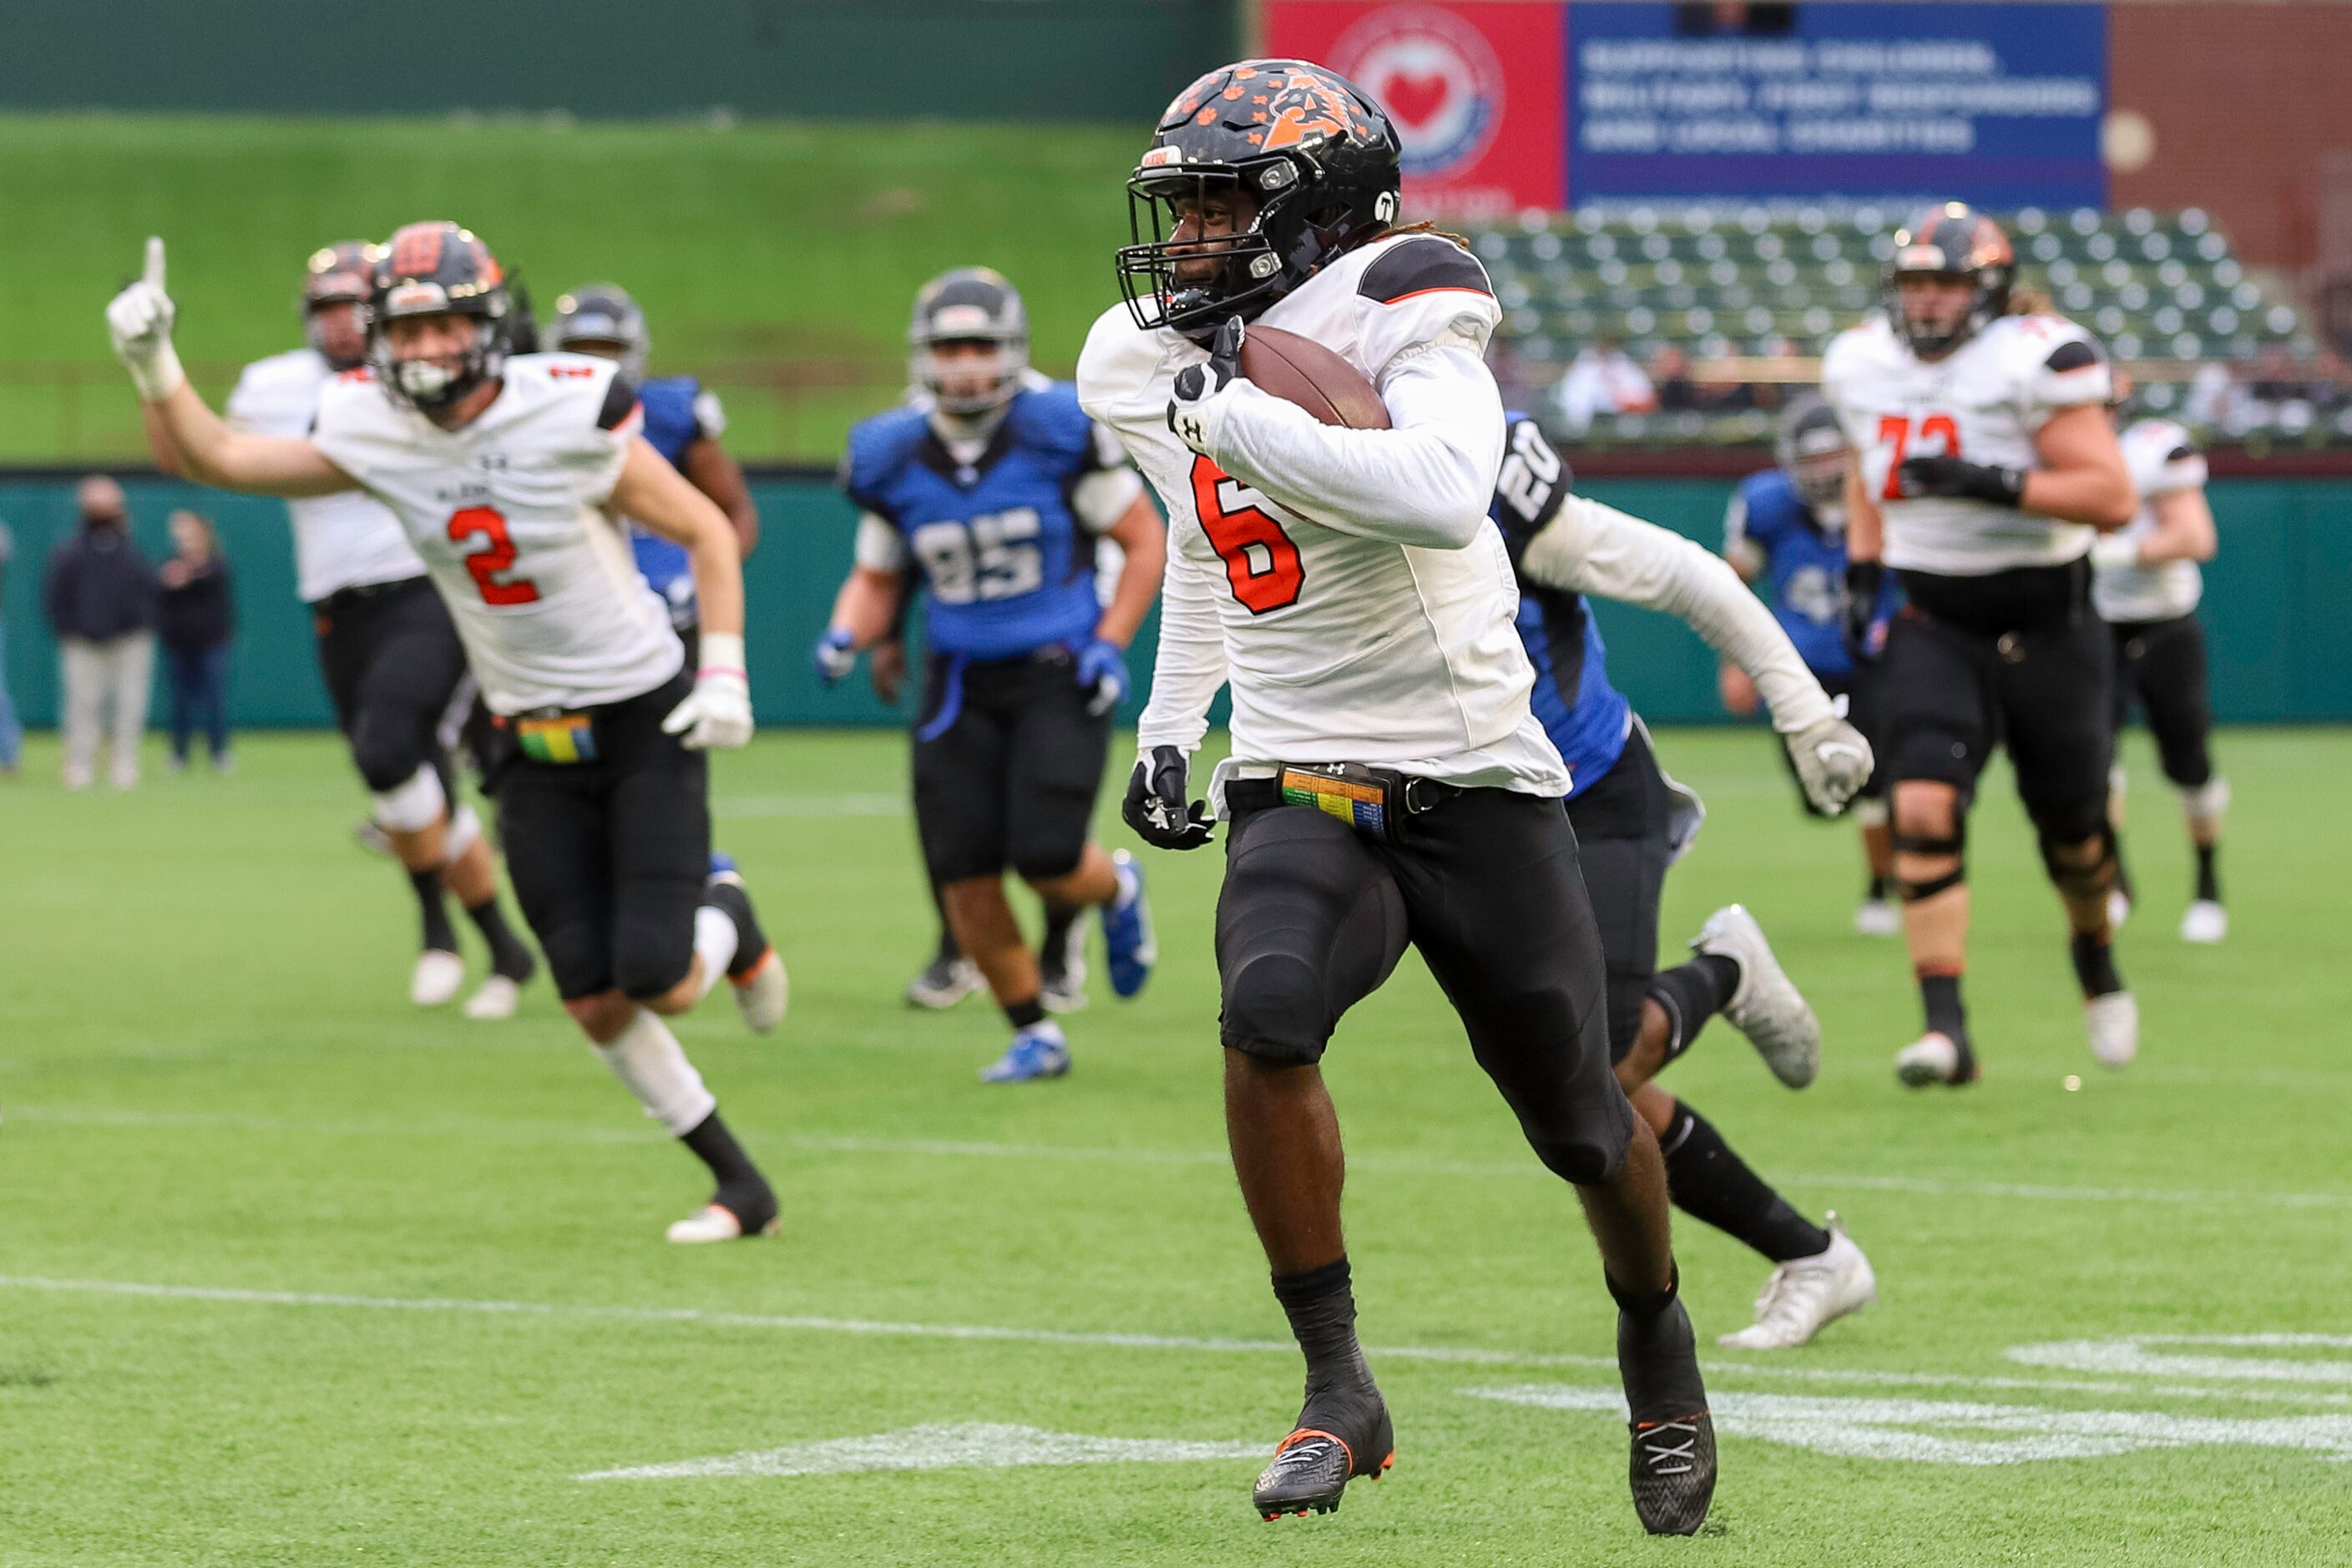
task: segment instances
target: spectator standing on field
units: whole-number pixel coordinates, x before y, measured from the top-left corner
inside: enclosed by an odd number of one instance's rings
[[[6,682],[5,615],[0,615],[0,778],[15,778],[20,768],[22,731]],[[5,589],[5,572],[13,558],[14,545],[13,534],[4,521],[0,522],[0,589]],[[0,593],[0,601],[5,601],[5,595]]]
[[[193,731],[203,728],[215,772],[228,772],[232,764],[229,745],[228,681],[234,627],[234,597],[230,571],[212,521],[194,511],[175,510],[168,521],[177,554],[159,570],[161,587],[159,631],[164,650],[168,682],[172,765],[175,773],[185,768]]]
[[[48,565],[45,599],[50,627],[59,645],[64,750],[63,778],[68,789],[79,790],[90,784],[101,723],[110,721],[110,781],[117,789],[131,789],[138,782],[138,744],[144,724],[152,677],[157,591],[155,573],[129,536],[127,501],[120,483],[103,475],[83,479],[76,491],[81,521],[76,536],[56,547]]]

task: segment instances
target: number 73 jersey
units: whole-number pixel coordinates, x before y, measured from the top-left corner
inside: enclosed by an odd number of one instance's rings
[[[2063,564],[2089,550],[2093,529],[1966,498],[1902,496],[1895,470],[1909,457],[1949,456],[1981,465],[2029,469],[2037,462],[2035,437],[2053,416],[2070,407],[2105,403],[2112,384],[2105,362],[2083,328],[2054,315],[1998,317],[1939,361],[1922,361],[1879,315],[1833,339],[1822,363],[1822,390],[1854,448],[1862,481],[1885,518],[1883,558],[1889,566],[1945,575],[1981,575],[2012,568]]]
[[[638,574],[623,528],[603,510],[642,422],[634,391],[609,361],[566,354],[528,354],[507,360],[500,394],[474,423],[450,432],[392,400],[364,370],[331,380],[321,396],[311,443],[397,516],[449,608],[485,700],[500,715],[604,705],[656,689],[678,672],[685,655],[663,604]]]

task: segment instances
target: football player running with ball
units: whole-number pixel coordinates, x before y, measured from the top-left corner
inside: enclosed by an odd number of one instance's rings
[[[1531,705],[1570,769],[1568,812],[1606,957],[1609,1040],[1616,1078],[1660,1142],[1675,1205],[1748,1245],[1775,1266],[1752,1325],[1719,1338],[1737,1349],[1790,1349],[1875,1299],[1874,1272],[1833,1215],[1817,1226],[1753,1173],[1706,1118],[1653,1081],[1717,1012],[1747,1037],[1783,1084],[1801,1089],[1815,1078],[1822,1047],[1819,1024],[1747,909],[1731,904],[1710,915],[1686,963],[1658,972],[1659,905],[1666,871],[1689,847],[1706,814],[1696,795],[1664,773],[1645,728],[1608,679],[1605,647],[1585,598],[1601,595],[1680,617],[1763,696],[1809,809],[1826,816],[1841,812],[1873,772],[1870,744],[1837,710],[1789,636],[1724,562],[1675,532],[1570,493],[1568,468],[1529,417],[1515,416],[1492,510],[1521,580],[1517,628],[1537,673]]]
[[[1081,401],[1119,434],[1172,519],[1158,661],[1125,808],[1130,826],[1161,848],[1196,849],[1223,823],[1227,867],[1215,920],[1226,1123],[1238,1182],[1307,1366],[1305,1404],[1253,1492],[1263,1516],[1334,1509],[1352,1476],[1378,1476],[1393,1458],[1391,1419],[1360,1343],[1341,1214],[1343,1161],[1338,1119],[1317,1065],[1341,1015],[1385,982],[1409,943],[1419,948],[1540,1161],[1577,1189],[1619,1308],[1617,1350],[1633,1420],[1632,1479],[1637,1515],[1652,1532],[1691,1533],[1703,1522],[1717,1475],[1714,1434],[1671,1249],[1666,1175],[1657,1141],[1612,1077],[1603,949],[1564,806],[1569,773],[1528,703],[1534,675],[1516,632],[1511,563],[1487,511],[1504,455],[1504,409],[1482,353],[1500,313],[1482,267],[1449,237],[1396,229],[1400,144],[1387,114],[1334,72],[1296,60],[1251,60],[1203,75],[1170,106],[1129,185],[1136,240],[1118,258],[1126,303],[1097,321],[1079,363]],[[1328,426],[1241,374],[1245,321],[1298,335],[1337,354],[1378,396],[1392,428]],[[1233,751],[1198,800],[1189,773],[1213,695],[1231,682]]]
[[[725,516],[644,442],[635,390],[612,363],[576,355],[508,353],[513,310],[500,265],[472,233],[446,222],[411,224],[395,234],[372,268],[365,364],[328,383],[308,437],[255,434],[226,426],[188,385],[172,344],[162,241],[151,239],[145,274],[108,306],[109,330],[136,387],[186,475],[220,488],[292,498],[368,490],[397,517],[450,611],[486,700],[508,739],[495,778],[510,876],[569,1014],[647,1113],[704,1162],[717,1182],[712,1201],[668,1231],[674,1242],[730,1240],[773,1226],[777,1203],[662,1016],[689,1010],[724,974],[752,1029],[773,1029],[785,1009],[785,977],[739,885],[709,884],[706,750],[743,746],[753,730],[741,651],[742,595],[735,535]],[[637,574],[614,515],[626,515],[687,545],[706,626],[700,670],[690,672],[664,608]]]
[[[509,925],[498,901],[495,858],[477,812],[450,797],[454,773],[437,731],[466,675],[465,653],[452,621],[397,520],[381,502],[360,490],[289,500],[299,594],[311,612],[321,673],[354,764],[373,795],[369,823],[408,875],[422,915],[422,946],[411,975],[410,1000],[422,1007],[452,1001],[464,978],[464,963],[442,894],[453,890],[489,947],[490,971],[464,1008],[468,1018],[510,1017],[537,962]],[[263,436],[300,437],[311,429],[323,391],[333,376],[360,367],[366,348],[363,315],[371,283],[373,247],[346,240],[320,248],[307,262],[301,297],[307,345],[245,366],[226,408],[231,426]],[[163,472],[180,473],[177,451],[153,405],[142,405],[151,451]]]
[[[2112,960],[2109,900],[2119,868],[2106,801],[2111,745],[2109,632],[2091,607],[2089,554],[2095,533],[2128,524],[2137,505],[2107,412],[2110,375],[2101,353],[2077,325],[2051,314],[2008,314],[2013,251],[1999,226],[1958,202],[1931,207],[1896,235],[1885,275],[1885,311],[1834,339],[1823,363],[1823,389],[1857,453],[1847,480],[1850,638],[1860,645],[1890,567],[1907,599],[1887,631],[1880,683],[1905,931],[1927,1017],[1924,1036],[1897,1054],[1897,1074],[1907,1086],[1967,1084],[1979,1075],[1960,993],[1970,910],[1964,862],[1966,818],[1976,782],[1996,742],[2006,744],[2045,866],[2063,904],[2090,1046],[2097,1060],[2119,1068],[2137,1053],[2138,1012]]]
[[[2205,492],[2206,461],[2186,429],[2168,420],[2147,417],[2125,429],[2120,444],[2142,506],[2130,527],[2097,540],[2092,550],[2094,605],[2113,631],[2117,664],[2113,713],[2119,731],[2137,697],[2156,741],[2162,772],[2179,795],[2196,859],[2195,893],[2179,929],[2181,941],[2207,944],[2223,942],[2229,930],[2215,865],[2230,785],[2215,769],[2210,752],[2211,716],[2204,633],[2196,613],[2203,584],[2199,563],[2213,558],[2217,530]],[[2124,770],[2118,760],[2111,775],[2111,819],[2119,828],[2123,821]]]
[[[1066,1075],[1072,1060],[1061,1026],[1045,1015],[1038,958],[1025,944],[1003,889],[1008,866],[1054,907],[1100,908],[1113,988],[1123,998],[1140,991],[1156,959],[1141,870],[1126,852],[1109,853],[1091,838],[1091,819],[1107,755],[1112,711],[1128,689],[1125,650],[1159,590],[1165,531],[1116,439],[1081,411],[1075,389],[1029,372],[1026,310],[1010,283],[988,268],[957,268],[931,280],[918,295],[913,320],[913,382],[929,395],[856,426],[844,464],[844,488],[861,510],[855,561],[814,658],[828,684],[849,673],[858,652],[891,636],[909,566],[926,592],[927,671],[912,750],[916,816],[928,870],[956,942],[979,968],[1014,1033],[1007,1049],[980,1075],[985,1082],[1024,1082]],[[1107,607],[1096,592],[1096,540],[1114,539],[1134,564]]]
[[[1795,400],[1781,416],[1776,442],[1779,465],[1743,479],[1726,510],[1724,555],[1743,580],[1766,584],[1773,614],[1813,675],[1832,697],[1845,699],[1845,714],[1866,737],[1877,738],[1876,654],[1896,599],[1893,581],[1885,582],[1860,655],[1848,647],[1845,636],[1845,479],[1852,453],[1834,411],[1810,395]],[[1855,795],[1851,813],[1860,826],[1869,882],[1853,921],[1858,934],[1885,938],[1901,934],[1900,915],[1886,900],[1893,879],[1893,850],[1883,769]],[[1735,663],[1724,663],[1718,681],[1727,710],[1744,717],[1755,710],[1758,688]],[[1808,814],[1822,815],[1800,780],[1800,799]]]

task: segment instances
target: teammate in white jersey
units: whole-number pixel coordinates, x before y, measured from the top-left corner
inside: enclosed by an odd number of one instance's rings
[[[310,609],[321,673],[355,765],[374,798],[370,823],[383,846],[402,861],[419,903],[424,936],[409,984],[412,1002],[429,1007],[452,1001],[464,978],[464,962],[443,899],[444,885],[456,893],[489,947],[490,970],[464,1009],[469,1018],[510,1017],[537,961],[508,924],[499,902],[493,851],[473,808],[448,797],[455,775],[437,731],[465,676],[465,654],[450,618],[395,517],[375,499],[355,490],[289,501],[299,596]],[[362,364],[372,247],[345,240],[320,248],[307,262],[301,298],[307,346],[247,364],[226,407],[232,426],[263,435],[298,438],[310,433],[327,381]],[[177,472],[176,450],[151,408],[145,413],[152,451],[163,471]],[[437,776],[438,795],[414,783],[426,770]],[[438,819],[418,826],[428,805]]]
[[[2228,923],[2215,865],[2230,788],[2210,755],[2211,720],[2204,634],[2196,614],[2203,585],[2199,563],[2213,558],[2217,531],[2205,493],[2206,462],[2188,431],[2168,420],[2147,417],[2124,430],[2120,446],[2142,504],[2132,523],[2119,533],[2104,536],[2093,546],[2093,603],[2114,633],[2116,663],[2114,716],[2119,732],[2137,696],[2157,743],[2163,773],[2179,794],[2197,864],[2194,896],[2179,928],[2182,941],[2211,944],[2226,938]],[[2120,760],[2111,773],[2111,818],[2121,828],[2126,783]]]
[[[1307,1368],[1305,1406],[1253,1493],[1265,1517],[1335,1508],[1350,1476],[1377,1476],[1393,1457],[1391,1421],[1359,1343],[1340,1215],[1342,1161],[1338,1122],[1317,1065],[1340,1016],[1387,979],[1409,942],[1423,953],[1539,1159],[1578,1189],[1620,1307],[1618,1347],[1633,1421],[1636,1512],[1653,1532],[1690,1532],[1702,1521],[1715,1479],[1714,1439],[1670,1247],[1664,1172],[1656,1140],[1612,1078],[1602,950],[1564,808],[1568,770],[1528,705],[1533,672],[1513,626],[1517,600],[1504,541],[1486,515],[1504,451],[1503,407],[1482,353],[1500,312],[1477,260],[1448,236],[1392,229],[1399,193],[1398,140],[1387,116],[1349,82],[1302,61],[1255,59],[1204,75],[1171,105],[1129,185],[1136,242],[1119,254],[1127,303],[1097,321],[1077,368],[1081,404],[1116,432],[1164,501],[1171,521],[1158,663],[1124,814],[1148,843],[1181,850],[1208,843],[1213,823],[1187,782],[1213,695],[1231,684],[1233,753],[1211,784],[1229,856],[1216,921],[1227,1131],[1242,1191]],[[1239,376],[1244,321],[1300,333],[1340,354],[1379,389],[1392,429],[1330,428]]]
[[[2119,867],[2107,814],[2109,638],[2090,605],[2087,554],[2095,531],[2122,528],[2137,505],[2105,408],[2111,384],[2104,357],[2078,326],[2051,314],[2008,314],[2013,252],[1998,226],[1958,202],[1930,208],[1897,235],[1886,271],[1886,312],[1839,335],[1823,360],[1823,394],[1840,416],[1857,456],[1847,477],[1850,638],[1867,656],[1868,616],[1888,567],[1897,572],[1908,600],[1885,632],[1880,691],[1906,934],[1926,1014],[1926,1033],[1896,1057],[1906,1084],[1966,1084],[1978,1075],[1960,994],[1969,908],[1964,879],[1964,826],[1975,783],[1995,743],[2006,744],[2045,865],[2064,905],[2091,1048],[2102,1062],[2119,1067],[2137,1052],[2137,1007],[2114,968],[2108,900]]]
[[[220,487],[295,498],[364,489],[393,510],[451,610],[486,700],[509,738],[497,786],[510,873],[568,1012],[645,1110],[709,1166],[718,1187],[711,1203],[670,1228],[672,1241],[727,1240],[772,1227],[777,1203],[661,1016],[688,1010],[725,974],[754,1030],[772,1029],[783,1014],[785,980],[737,879],[709,877],[706,749],[744,745],[752,727],[742,656],[742,595],[735,537],[726,517],[641,439],[634,392],[611,362],[562,354],[509,355],[511,308],[501,268],[480,240],[449,222],[404,227],[373,264],[365,365],[331,382],[307,439],[231,429],[189,388],[172,346],[161,240],[150,240],[146,274],[109,306],[110,331],[141,395],[188,475]],[[635,571],[614,515],[623,514],[688,545],[704,618],[703,664],[691,673],[664,607]],[[416,787],[438,807],[438,780],[428,771]]]

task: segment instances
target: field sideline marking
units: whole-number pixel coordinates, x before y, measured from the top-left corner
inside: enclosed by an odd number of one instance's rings
[[[565,1122],[443,1121],[329,1121],[241,1113],[123,1110],[37,1106],[9,1106],[5,1115],[27,1121],[97,1126],[221,1128],[332,1136],[447,1136],[490,1140],[607,1144],[669,1142],[657,1133],[628,1127],[593,1128]],[[1780,1175],[1782,1184],[1949,1196],[2286,1209],[2352,1209],[2352,1194],[2178,1189],[1981,1182],[1929,1177],[1801,1173]],[[1226,1167],[1227,1152],[1058,1145],[776,1132],[748,1126],[737,1131],[749,1140],[809,1152],[915,1156],[1092,1162]],[[1350,1154],[1351,1168],[1422,1175],[1549,1177],[1531,1158],[1524,1162],[1447,1162],[1408,1155]]]
[[[813,1316],[746,1313],[717,1310],[536,1302],[441,1297],[408,1298],[28,1276],[0,1276],[0,1289],[239,1304],[529,1318],[586,1319],[883,1337],[1207,1352],[1297,1355],[1294,1342],[1270,1340],[1075,1331],[974,1324],[937,1324]],[[1782,1377],[1802,1382],[1847,1384],[1958,1387],[2044,1392],[2116,1394],[2300,1405],[2352,1405],[2352,1395],[2084,1378],[2002,1376],[1796,1366],[1707,1359],[1704,1363],[1710,1375]],[[1375,1360],[1497,1366],[1531,1366],[1616,1372],[1615,1358],[1467,1347],[1382,1345],[1365,1348]]]

